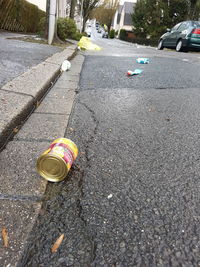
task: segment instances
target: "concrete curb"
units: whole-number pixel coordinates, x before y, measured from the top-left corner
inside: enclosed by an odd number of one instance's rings
[[[1,101],[0,110],[1,114],[0,125],[0,151],[8,141],[20,127],[26,119],[33,111],[37,105],[38,101],[44,96],[50,86],[56,79],[60,73],[60,66],[62,62],[66,59],[70,60],[76,55],[77,51],[76,45],[71,45],[65,49],[61,52],[59,52],[48,58],[43,62],[34,67],[33,67],[26,72],[19,76],[15,78],[3,86],[0,90],[0,103]]]
[[[0,154],[0,181],[1,185],[0,192],[0,229],[6,228],[8,235],[8,242],[9,244],[7,248],[3,246],[3,242],[2,235],[0,235],[0,266],[5,267],[20,267],[25,266],[23,262],[29,242],[28,239],[39,214],[42,214],[42,205],[47,185],[47,181],[39,176],[36,170],[35,166],[38,156],[48,148],[50,143],[55,139],[60,137],[64,137],[76,95],[77,90],[84,57],[83,55],[77,55],[72,61],[72,65],[69,71],[63,72],[52,86],[39,105],[29,117],[19,131],[14,137],[12,141],[9,141],[5,148]],[[32,96],[32,91],[30,91],[30,96],[25,95],[25,100]],[[34,92],[36,95],[41,93],[36,88]],[[19,95],[24,97],[24,92]],[[60,68],[59,63],[55,67]],[[50,57],[48,61],[53,60]],[[49,244],[51,249],[52,244]],[[22,91],[25,90],[20,87]],[[71,54],[74,55],[75,51]]]

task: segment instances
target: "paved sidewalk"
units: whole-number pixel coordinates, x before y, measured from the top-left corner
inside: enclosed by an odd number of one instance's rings
[[[66,59],[71,59],[77,53],[76,45],[72,44],[61,52],[55,54],[36,66],[33,67],[23,74],[17,77],[0,88],[0,111],[1,115],[0,122],[0,149],[9,138],[15,133],[22,124],[27,117],[34,109],[37,106],[38,102],[45,93],[51,84],[56,78],[59,75],[61,63]]]
[[[27,71],[28,69],[33,67],[47,59],[49,57],[58,52],[60,52],[65,48],[58,46],[48,45],[44,43],[37,43],[39,42],[43,42],[43,40],[33,40],[38,37],[35,35],[25,34],[6,31],[0,30],[0,88],[5,84],[11,80]],[[28,37],[30,41],[27,40]]]
[[[25,248],[27,238],[36,220],[42,204],[42,200],[46,189],[47,182],[37,174],[35,166],[38,157],[49,145],[56,138],[63,137],[66,130],[74,99],[84,58],[82,55],[78,55],[71,61],[72,65],[70,70],[61,74],[54,85],[52,83],[59,73],[60,65],[64,59],[73,57],[77,46],[73,45],[62,52],[54,55],[45,61],[29,71],[5,85],[0,91],[0,98],[3,103],[0,107],[2,116],[0,122],[0,139],[2,144],[10,134],[35,106],[37,107],[30,117],[14,137],[14,139],[8,143],[6,147],[0,154],[0,181],[1,185],[0,190],[0,229],[6,227],[8,234],[8,238],[9,244],[8,248],[3,247],[3,243],[2,236],[0,236],[0,266],[5,267],[16,267]],[[50,90],[41,103],[39,100],[47,91],[50,84],[52,85]]]

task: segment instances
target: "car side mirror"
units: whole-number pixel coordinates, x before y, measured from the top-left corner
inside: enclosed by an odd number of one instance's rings
[[[169,28],[166,29],[167,32],[171,32],[171,29]]]

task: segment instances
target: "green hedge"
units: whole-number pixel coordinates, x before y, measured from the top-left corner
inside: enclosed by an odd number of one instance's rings
[[[70,18],[59,18],[57,21],[57,33],[59,38],[64,41],[68,38],[70,39],[74,39],[78,41],[79,41],[82,36],[77,30],[76,24],[74,20]]]
[[[39,27],[41,26],[40,23],[41,19],[45,16],[45,12],[39,9],[37,6],[25,1],[26,0],[0,0],[0,29],[3,29],[13,31],[26,32],[30,32],[34,33],[40,30]]]
[[[111,39],[115,38],[115,30],[113,29],[111,30],[110,31],[109,36]]]
[[[126,40],[127,36],[127,34],[126,30],[122,29],[120,31],[119,38],[122,40]]]

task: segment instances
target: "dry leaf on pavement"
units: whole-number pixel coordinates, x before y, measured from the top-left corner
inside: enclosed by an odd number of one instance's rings
[[[19,129],[17,127],[13,129],[14,134],[15,133],[18,133]]]
[[[6,228],[4,226],[2,229],[2,236],[4,248],[5,246],[7,249],[8,245],[8,233]]]
[[[61,244],[64,238],[64,234],[61,234],[59,238],[58,238],[54,244],[51,249],[52,254],[53,253],[57,252],[57,250]]]
[[[37,101],[36,104],[36,108],[38,108],[40,104],[40,101]]]

